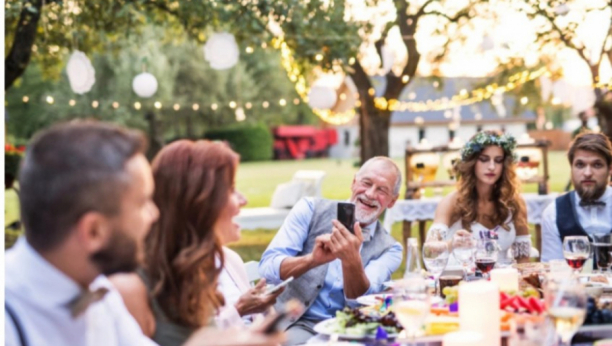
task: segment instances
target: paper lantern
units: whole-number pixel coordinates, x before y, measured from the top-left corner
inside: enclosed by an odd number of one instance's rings
[[[490,36],[486,35],[483,38],[481,45],[482,50],[484,51],[488,51],[494,49],[495,44],[494,41]]]
[[[239,48],[233,35],[225,32],[221,33],[215,33],[208,39],[204,47],[204,56],[214,70],[220,70],[229,69],[237,64],[239,56]]]
[[[137,95],[141,97],[146,98],[153,96],[157,90],[158,86],[158,83],[156,79],[151,73],[143,72],[135,77],[133,80],[132,87],[134,91]]]
[[[83,94],[90,91],[95,82],[95,71],[89,59],[83,52],[77,50],[73,52],[67,64],[66,70],[71,88],[76,94]]]
[[[381,47],[382,65],[382,74],[384,75],[388,74],[391,70],[395,61],[395,56],[393,51],[390,46],[389,48],[386,44]]]
[[[326,110],[330,109],[335,105],[337,100],[337,96],[336,92],[333,88],[326,86],[313,86],[310,90],[308,94],[308,102],[310,106],[314,109],[322,110]]]
[[[554,11],[556,15],[560,16],[564,16],[568,14],[570,10],[569,6],[565,3],[555,6]]]

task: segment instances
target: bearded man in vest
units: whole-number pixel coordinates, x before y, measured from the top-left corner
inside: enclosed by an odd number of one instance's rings
[[[612,145],[610,141],[605,135],[597,133],[583,133],[575,138],[568,152],[568,157],[571,168],[571,177],[575,190],[559,197],[547,207],[542,216],[542,261],[546,262],[555,259],[563,259],[563,239],[567,236],[587,236],[592,240],[592,235],[609,235],[612,231],[612,188],[610,184],[612,173]]]
[[[378,220],[379,216],[396,202],[401,184],[401,172],[391,159],[384,157],[376,157],[367,161],[355,175],[351,187],[352,192],[350,202],[355,203],[354,235],[336,219],[338,201],[305,198],[299,201],[293,208],[282,226],[262,256],[258,271],[270,283],[278,283],[290,277],[296,278],[277,299],[279,307],[289,299],[297,299],[305,305],[304,314],[292,320],[287,330],[286,346],[302,344],[316,334],[313,328],[316,323],[335,316],[336,312],[347,306],[352,307],[357,306],[355,299],[363,295],[381,292],[383,284],[400,265],[402,258],[402,247],[382,226]]]

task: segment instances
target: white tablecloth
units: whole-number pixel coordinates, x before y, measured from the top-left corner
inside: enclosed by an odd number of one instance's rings
[[[407,200],[398,200],[394,206],[386,211],[384,219],[384,228],[390,231],[393,223],[401,221],[410,221],[433,220],[436,208],[442,197],[435,197],[433,198],[427,198]],[[540,195],[533,193],[526,193],[522,195],[526,203],[528,222],[532,224],[541,224],[542,214],[545,208],[558,197],[558,193],[554,193],[546,195]]]

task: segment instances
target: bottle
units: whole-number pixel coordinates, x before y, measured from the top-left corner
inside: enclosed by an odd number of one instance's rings
[[[420,255],[418,243],[417,238],[410,238],[407,240],[406,257],[406,264],[405,268],[404,279],[409,278],[416,276],[422,277],[422,269],[420,259]]]

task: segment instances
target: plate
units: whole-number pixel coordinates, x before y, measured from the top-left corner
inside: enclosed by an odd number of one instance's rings
[[[355,300],[359,303],[366,306],[371,306],[376,305],[382,302],[386,297],[393,296],[393,294],[387,294],[381,293],[383,294],[372,294],[359,297]]]
[[[334,330],[337,325],[336,318],[332,318],[320,322],[314,326],[313,330],[317,333],[325,335],[330,336],[334,335],[340,338],[347,340],[358,340],[371,339],[375,337],[375,334],[363,335],[345,334],[339,333],[335,333]],[[400,334],[396,333],[389,333],[388,336],[390,338],[395,338]]]
[[[396,284],[402,280],[391,280],[383,283],[383,286],[388,289],[392,289],[395,288]],[[427,285],[431,288],[433,288],[435,285],[435,280],[429,278],[425,280]]]

